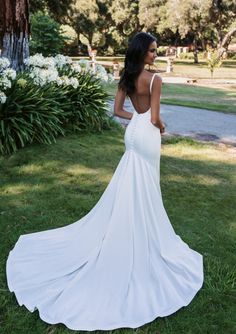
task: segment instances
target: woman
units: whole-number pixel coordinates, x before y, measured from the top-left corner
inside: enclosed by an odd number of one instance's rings
[[[145,64],[152,64],[156,55],[156,39],[147,33],[139,33],[133,39],[128,49],[125,61],[125,67],[119,86],[115,101],[115,114],[131,120],[125,132],[125,140],[126,150],[119,163],[109,184],[98,202],[86,216],[74,223],[57,229],[21,235],[7,260],[7,277],[9,290],[14,292],[19,304],[24,305],[31,312],[38,308],[41,319],[50,324],[63,323],[69,328],[75,330],[107,330],[124,327],[136,328],[159,317],[170,315],[190,302],[203,283],[203,274],[202,255],[193,250],[174,232],[163,206],[159,181],[159,169],[161,134],[164,130],[164,126],[160,118],[160,104],[161,78],[144,70]],[[127,94],[135,107],[134,115],[123,110],[123,104]]]

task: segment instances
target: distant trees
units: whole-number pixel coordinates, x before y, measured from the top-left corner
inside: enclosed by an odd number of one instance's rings
[[[71,24],[78,34],[81,42],[87,45],[88,49],[104,47],[112,52],[116,51],[123,47],[125,49],[127,45],[129,37],[140,29],[138,17],[138,1],[124,0],[103,0],[99,1],[95,0],[76,0],[72,6],[70,18]]]
[[[54,19],[61,23],[64,23],[67,18],[68,14],[69,11],[74,1],[75,0],[30,0],[30,11],[31,13],[35,13],[38,11],[47,11],[52,15]]]
[[[197,62],[197,50],[200,46],[205,51],[209,45],[214,48],[219,47],[217,48],[226,51],[232,37],[236,31],[236,4],[235,0],[158,0],[139,0],[139,15],[140,23],[143,24],[144,28],[158,32],[163,36],[168,30],[175,34],[179,34],[182,39],[187,37],[192,43],[195,49],[195,62]]]
[[[73,5],[72,5],[70,17],[70,23],[77,33],[80,40],[82,44],[86,45],[89,52],[92,48],[96,48],[105,44],[105,36],[104,32],[106,25],[105,17],[102,12],[102,7],[101,9],[100,3],[95,0],[75,0]]]
[[[28,15],[40,11],[50,16],[66,29],[69,34],[73,34],[73,44],[78,41],[87,47],[88,51],[95,48],[101,53],[112,54],[123,53],[127,47],[128,41],[135,33],[142,30],[150,32],[157,36],[159,45],[174,45],[193,44],[195,51],[195,62],[197,62],[197,49],[217,48],[219,57],[226,50],[232,38],[236,33],[236,0],[133,0],[30,0],[30,8],[27,0],[18,0],[16,5],[16,0],[0,0],[1,7],[3,10],[0,14],[0,35],[4,51],[12,60],[17,68],[16,57],[11,52],[21,53],[21,58],[28,56],[29,23]],[[67,44],[66,49],[76,51],[75,43],[71,47]],[[18,50],[15,49],[16,38],[19,38]],[[32,26],[36,23],[32,19]],[[9,8],[8,12],[4,8]],[[10,38],[11,34],[15,36]]]

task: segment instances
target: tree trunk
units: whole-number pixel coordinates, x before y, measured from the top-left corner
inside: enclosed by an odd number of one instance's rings
[[[29,5],[28,0],[0,0],[0,6],[3,10],[3,42],[2,44],[3,48],[1,56],[8,58],[11,64],[11,67],[17,71],[22,71],[24,68],[24,59],[29,57]]]
[[[206,41],[203,37],[201,40],[201,42],[203,51],[206,51]]]
[[[197,65],[198,61],[198,53],[196,39],[195,37],[193,41],[194,49],[193,53],[194,55],[194,63],[196,63]]]
[[[232,29],[231,29],[224,37],[218,47],[218,57],[222,57],[223,53],[228,50],[228,45],[230,44],[231,38],[236,32],[236,27]]]

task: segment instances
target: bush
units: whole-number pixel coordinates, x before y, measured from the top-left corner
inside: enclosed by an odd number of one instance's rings
[[[194,60],[194,56],[192,52],[188,52],[190,53],[180,53],[178,57],[180,59],[185,59]]]
[[[59,134],[64,134],[64,131],[62,127],[62,121],[63,111],[59,103],[55,98],[55,89],[52,87],[40,87],[34,84],[31,79],[26,80],[21,77],[17,77],[8,92],[8,97],[5,104],[0,105],[0,122],[1,126],[0,133],[0,152],[8,154],[16,151],[19,147],[23,147],[27,144],[33,142],[50,143],[54,141]]]
[[[77,63],[72,63],[70,58],[59,55],[54,58],[45,58],[41,55],[37,55],[25,60],[28,70],[16,76],[9,73],[13,70],[8,69],[9,63],[2,62],[4,66],[0,82],[0,116],[0,152],[3,154],[9,154],[26,145],[33,142],[46,143],[50,143],[55,142],[57,137],[71,131],[100,131],[107,128],[110,128],[113,122],[107,114],[107,101],[108,95],[103,87],[101,79],[91,72],[90,69],[84,68]],[[0,73],[1,71],[1,61],[0,63]],[[6,79],[11,75],[11,79]]]
[[[236,52],[232,51],[227,51],[227,59],[234,59],[232,60],[236,59]]]
[[[211,79],[213,76],[214,70],[222,65],[222,58],[218,55],[218,51],[215,49],[209,49],[210,55],[210,56],[207,60],[207,64],[211,74]]]
[[[160,56],[165,56],[166,55],[166,51],[167,47],[158,47],[157,50],[157,55]]]
[[[31,54],[41,53],[45,56],[50,56],[55,55],[61,52],[64,46],[65,41],[67,38],[63,36],[62,30],[59,24],[54,19],[47,15],[39,11],[31,16],[31,29],[30,50]]]

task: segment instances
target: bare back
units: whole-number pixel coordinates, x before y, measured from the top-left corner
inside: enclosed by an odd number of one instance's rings
[[[149,72],[144,70],[140,74],[135,83],[135,92],[129,95],[131,101],[136,112],[140,114],[146,113],[149,110],[151,110],[151,117],[150,121],[156,126],[160,129],[164,127],[160,119],[160,100],[162,80],[160,76]],[[127,96],[125,91],[121,89],[118,89],[115,97],[114,110],[114,115],[127,119],[131,119],[133,114],[124,110],[124,103]]]
[[[134,107],[139,114],[144,113],[150,108],[151,104],[151,100],[150,87],[152,79],[154,74],[146,71],[143,71],[139,76],[135,83],[136,91],[131,96],[130,94],[130,99]]]

